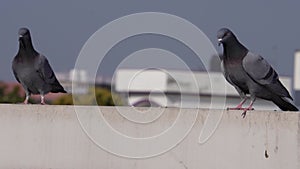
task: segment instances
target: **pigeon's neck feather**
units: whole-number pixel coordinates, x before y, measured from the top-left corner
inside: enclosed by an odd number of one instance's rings
[[[18,55],[21,56],[29,57],[38,55],[39,53],[34,49],[31,39],[27,39],[29,40],[23,40],[20,42],[19,43],[19,48]]]
[[[233,41],[235,42],[229,43],[224,44],[224,56],[228,59],[243,59],[243,57],[247,54],[249,50],[243,45],[239,42],[237,41]]]

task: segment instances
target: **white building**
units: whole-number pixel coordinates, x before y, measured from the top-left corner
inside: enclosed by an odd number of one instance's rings
[[[128,105],[137,106],[160,106],[165,107],[206,108],[222,109],[228,107],[235,107],[241,100],[235,89],[228,83],[227,83],[221,72],[195,72],[172,70],[167,70],[149,69],[145,70],[129,69],[122,69],[118,70],[114,80],[115,84],[115,89],[126,101]],[[254,109],[278,109],[274,104],[268,101],[257,99],[254,105]],[[291,79],[288,77],[279,77],[285,86],[290,91],[291,89]],[[248,106],[249,102],[246,102],[244,106]]]
[[[56,74],[58,79],[64,88],[68,93],[79,94],[87,94],[89,91],[90,87],[99,86],[107,88],[110,88],[111,86],[111,78],[104,77],[98,76],[94,79],[91,78],[86,70],[78,69],[73,69],[66,73],[58,73]],[[72,90],[73,87],[73,92]]]

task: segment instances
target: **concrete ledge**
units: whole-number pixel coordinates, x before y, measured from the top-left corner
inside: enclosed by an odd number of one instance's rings
[[[213,129],[214,122],[217,122],[222,110],[195,109],[159,108],[103,107],[80,106],[75,110],[80,110],[77,115],[73,106],[12,105],[11,105],[0,105],[0,168],[8,169],[12,168],[33,169],[39,168],[46,169],[123,169],[151,169],[155,168],[170,169],[197,169],[201,168],[220,169],[271,169],[300,169],[300,113],[294,112],[252,111],[248,113],[245,119],[240,118],[241,111],[224,111],[221,121],[207,141],[202,144],[198,144],[199,136],[203,128]],[[108,132],[100,132],[104,127],[105,123],[109,124],[115,131],[121,133],[128,138],[133,138],[139,141],[150,139],[155,135],[155,139],[162,149],[172,143],[177,136],[171,135],[165,140],[159,138],[169,131],[174,127],[179,134],[185,133],[189,126],[193,127],[184,139],[169,150],[153,157],[137,159],[122,156],[128,151],[130,156],[138,152],[143,155],[154,153],[159,146],[149,144],[148,148],[137,142],[136,146],[130,147],[128,141],[111,140]],[[112,147],[100,147],[109,143]],[[99,108],[101,109],[101,113],[93,111]],[[211,120],[205,123],[207,116]],[[120,154],[111,151],[120,150]],[[100,121],[102,116],[106,121]],[[151,123],[146,119],[152,119]],[[192,117],[196,117],[195,122]]]

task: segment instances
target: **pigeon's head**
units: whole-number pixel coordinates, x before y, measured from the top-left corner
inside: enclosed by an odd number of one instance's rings
[[[234,40],[236,40],[236,38],[232,31],[227,28],[222,28],[218,31],[217,36],[219,42],[219,46],[221,44],[223,44],[223,45],[230,42]]]
[[[27,28],[20,28],[18,33],[19,37],[19,39],[20,47],[25,48],[29,48],[27,47],[31,48],[32,46],[31,38],[29,29]]]
[[[28,28],[20,28],[18,34],[20,39],[21,38],[26,37],[26,36],[30,36],[30,33]]]

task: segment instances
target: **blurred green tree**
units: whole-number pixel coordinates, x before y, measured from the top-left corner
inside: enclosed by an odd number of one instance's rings
[[[62,96],[59,98],[53,101],[52,104],[59,105],[73,105],[75,100],[76,105],[90,105],[109,106],[122,105],[122,103],[120,97],[116,95],[111,93],[108,89],[104,88],[97,87],[95,88],[90,88],[88,93],[86,94],[78,95],[74,95],[70,94]],[[74,101],[73,99],[74,97]]]
[[[23,96],[20,95],[20,90],[21,90],[19,86],[14,86],[12,90],[11,91],[7,91],[8,86],[6,85],[8,84],[2,83],[0,85],[0,102],[3,103],[22,103],[24,99]]]
[[[57,105],[73,105],[73,98],[71,94],[66,94],[62,96],[57,99],[56,98],[53,102],[52,100],[52,104]]]
[[[20,94],[22,93],[20,86],[15,85],[12,89],[9,89],[8,84],[1,82],[0,85],[0,103],[22,103],[24,100],[24,95]],[[34,100],[30,99],[29,98],[29,103],[34,103]]]

